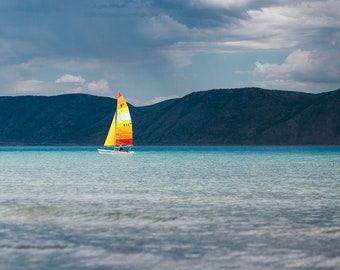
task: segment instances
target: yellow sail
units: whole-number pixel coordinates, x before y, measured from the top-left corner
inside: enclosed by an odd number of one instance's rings
[[[118,93],[117,110],[116,115],[117,113],[116,122],[116,133],[115,137],[116,140],[115,145],[117,146],[132,145],[133,143],[132,123],[130,114],[128,106],[126,101],[122,94],[119,91]]]
[[[116,127],[116,114],[115,112],[113,119],[107,136],[105,141],[104,146],[115,146],[115,135],[116,131],[115,133]]]
[[[132,145],[133,141],[132,122],[128,106],[126,101],[122,94],[118,91],[117,109],[110,127],[104,146],[121,146]]]

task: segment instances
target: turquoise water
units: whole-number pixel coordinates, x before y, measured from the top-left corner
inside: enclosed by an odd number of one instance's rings
[[[1,147],[0,155],[0,269],[339,269],[340,259],[340,147],[134,147],[136,154],[127,156],[98,155],[96,148],[78,147]]]

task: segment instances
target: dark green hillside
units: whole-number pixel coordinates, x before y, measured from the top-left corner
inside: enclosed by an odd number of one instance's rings
[[[256,88],[244,88],[240,89],[225,89],[196,92],[190,94],[182,98],[170,100],[149,106],[139,107],[130,106],[134,127],[135,145],[190,145],[281,144],[291,145],[298,144],[340,144],[340,90],[318,94],[311,94],[296,92],[267,90]],[[49,97],[34,96],[0,97],[0,144],[5,145],[101,145],[105,139],[116,105],[116,99],[79,94],[71,94]]]
[[[340,144],[339,122],[340,112],[339,91],[316,95],[304,93],[281,91],[273,91],[254,88],[243,88],[245,89],[215,90],[192,93],[178,100],[167,107],[159,110],[157,114],[149,114],[142,116],[137,127],[140,143],[153,144],[278,144]],[[292,126],[291,121],[298,121],[298,128]],[[148,129],[142,129],[145,125]]]
[[[53,144],[77,145],[98,144],[102,142],[102,138],[106,132],[109,124],[113,114],[113,108],[115,108],[116,100],[112,99],[80,94],[71,94],[49,97],[32,96],[4,97],[0,97],[0,121],[1,125],[0,140],[0,144],[40,144],[44,145]]]
[[[262,134],[261,141],[263,143],[269,143],[276,144],[277,142],[281,142],[287,144],[340,144],[340,90],[336,91],[314,95],[313,98],[301,106],[297,113],[284,121],[279,122],[268,129]]]

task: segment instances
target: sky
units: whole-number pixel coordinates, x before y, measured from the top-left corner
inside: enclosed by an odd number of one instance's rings
[[[340,0],[139,0],[0,0],[0,96],[35,95],[47,96],[70,93],[84,93],[101,96],[116,97],[119,90],[129,102],[136,106],[145,105],[203,90],[227,88],[255,87],[316,93],[340,89]]]

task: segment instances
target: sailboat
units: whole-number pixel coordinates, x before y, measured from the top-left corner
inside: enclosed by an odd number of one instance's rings
[[[113,118],[111,125],[104,144],[105,148],[103,149],[98,149],[99,154],[131,154],[135,152],[130,150],[133,144],[133,133],[131,116],[129,110],[128,105],[125,99],[122,94],[118,91],[117,108]]]

